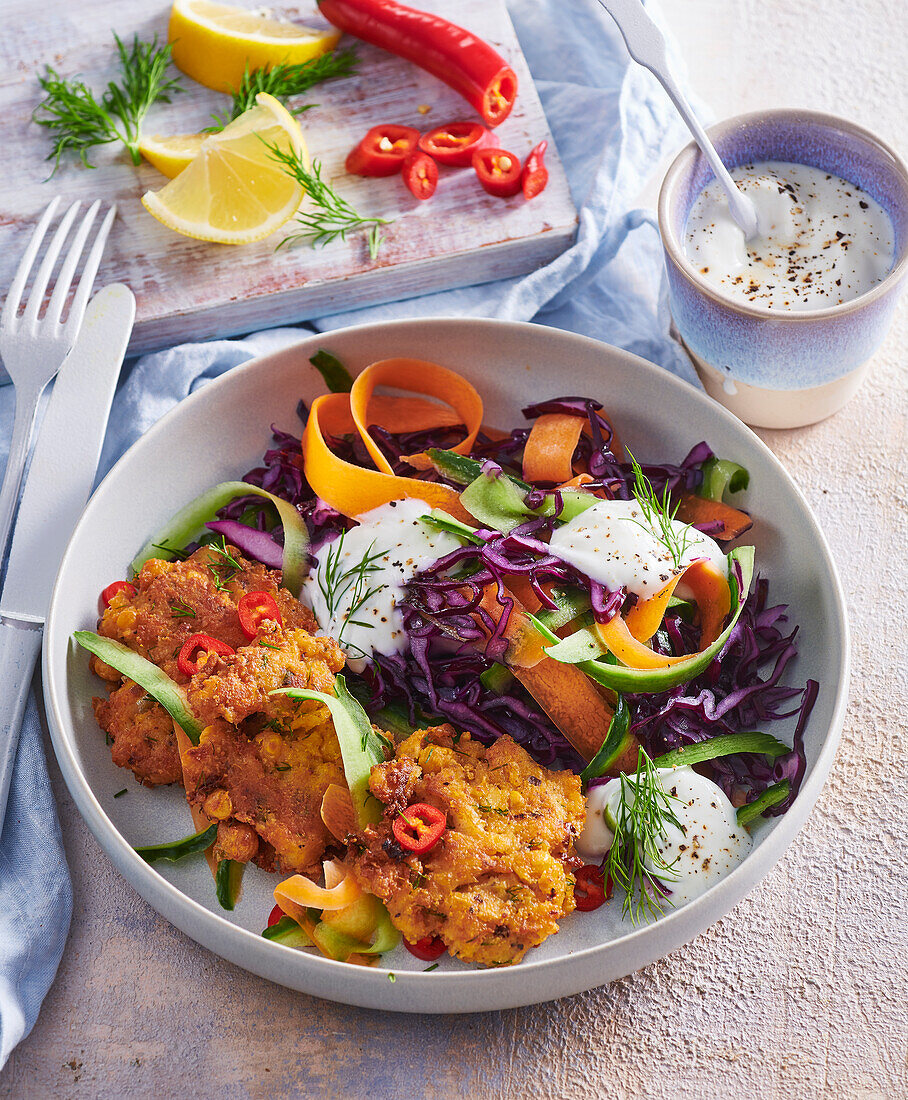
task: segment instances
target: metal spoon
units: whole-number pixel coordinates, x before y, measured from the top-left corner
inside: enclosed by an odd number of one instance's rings
[[[752,200],[738,189],[710,140],[677,85],[669,69],[665,39],[661,32],[644,9],[642,0],[598,0],[604,9],[611,15],[619,29],[632,58],[652,73],[663,87],[696,141],[728,196],[729,208],[734,219],[749,240],[759,233],[757,210]]]

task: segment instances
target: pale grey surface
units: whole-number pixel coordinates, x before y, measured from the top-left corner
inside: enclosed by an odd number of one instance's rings
[[[795,476],[820,518],[842,571],[855,634],[853,700],[831,781],[803,832],[767,880],[718,925],[666,959],[612,986],[549,1005],[489,1015],[420,1020],[338,1007],[281,989],[220,962],[156,916],[112,869],[81,823],[65,791],[57,786],[76,894],[76,914],[69,948],[38,1025],[0,1077],[0,1094],[17,1097],[280,1096],[523,1097],[844,1098],[899,1097],[908,1093],[906,993],[906,800],[904,785],[906,595],[904,582],[906,437],[905,362],[908,351],[908,320],[904,303],[866,388],[833,420],[795,432],[761,433]],[[722,114],[787,103],[837,111],[873,128],[905,152],[904,32],[902,6],[879,0],[796,5],[777,0],[664,0],[668,18],[688,50],[695,88]]]

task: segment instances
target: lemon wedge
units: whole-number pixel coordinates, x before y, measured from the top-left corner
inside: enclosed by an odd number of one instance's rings
[[[160,222],[183,235],[203,240],[229,244],[243,244],[258,240],[273,232],[293,216],[303,199],[305,189],[276,163],[266,145],[277,145],[282,151],[298,153],[308,168],[309,156],[298,122],[274,97],[266,93],[258,93],[255,105],[232,122],[222,131],[204,138],[197,154],[187,167],[159,191],[146,193],[142,198],[143,206]]]
[[[199,152],[204,141],[208,135],[201,133],[165,136],[157,135],[142,138],[138,146],[140,154],[153,166],[171,180],[186,168]]]
[[[259,13],[205,0],[174,0],[169,23],[168,39],[172,46],[172,58],[177,67],[194,80],[216,91],[233,91],[239,88],[245,71],[269,67],[280,63],[299,64],[330,51],[339,41],[342,32],[333,28],[323,31],[273,19]]]

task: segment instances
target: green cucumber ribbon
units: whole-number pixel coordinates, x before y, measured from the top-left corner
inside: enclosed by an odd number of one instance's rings
[[[726,492],[734,493],[747,489],[749,482],[749,473],[746,468],[730,460],[713,457],[704,462],[702,467],[703,479],[697,491],[697,495],[708,500],[721,503]]]
[[[594,629],[585,627],[563,640],[558,638],[538,616],[530,616],[543,638],[552,644],[545,650],[548,656],[563,663],[574,664],[596,682],[619,692],[636,693],[650,693],[661,692],[688,682],[703,672],[723,650],[743,610],[752,581],[754,565],[754,547],[740,547],[729,552],[728,559],[732,606],[735,610],[727,626],[713,643],[703,651],[680,663],[661,669],[637,669],[601,660],[609,653]]]
[[[246,864],[234,860],[226,859],[218,863],[215,877],[216,893],[219,903],[225,910],[232,911],[240,897],[243,874]]]
[[[271,695],[285,695],[291,698],[317,700],[329,708],[341,751],[345,775],[360,827],[376,822],[381,815],[381,806],[369,792],[368,782],[372,766],[385,761],[385,748],[391,744],[375,732],[368,716],[357,700],[349,693],[343,675],[338,675],[335,680],[335,697],[310,689],[290,688],[276,689]]]
[[[203,830],[175,841],[137,847],[133,850],[146,862],[150,864],[160,860],[175,862],[191,854],[203,851],[209,847],[215,841],[218,827],[216,822]]]
[[[789,780],[785,779],[770,786],[754,801],[739,808],[736,815],[737,823],[742,826],[746,826],[756,818],[760,816],[768,809],[785,800],[789,796],[790,787]]]
[[[198,496],[183,508],[155,535],[146,542],[129,566],[133,575],[139,571],[146,562],[154,558],[170,560],[180,552],[180,548],[192,540],[217,511],[238,497],[253,495],[261,497],[275,506],[283,526],[284,540],[282,565],[283,585],[298,599],[308,568],[308,530],[296,507],[261,488],[244,482],[225,482],[215,486]]]
[[[116,640],[100,636],[90,631],[75,631],[72,637],[78,644],[129,679],[136,683],[164,707],[171,717],[183,730],[192,744],[197,745],[204,727],[193,715],[184,689],[156,665]]]

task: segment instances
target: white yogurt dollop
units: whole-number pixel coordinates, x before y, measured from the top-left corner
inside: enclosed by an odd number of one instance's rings
[[[319,549],[318,562],[304,583],[303,601],[311,607],[323,633],[337,639],[353,671],[362,671],[366,658],[373,652],[389,655],[405,649],[406,639],[398,606],[405,585],[418,572],[461,545],[456,536],[432,527],[420,519],[430,510],[425,502],[409,499],[389,503],[358,517],[359,525],[339,539]]]
[[[668,549],[649,525],[637,501],[602,500],[556,530],[550,540],[550,552],[614,592],[622,586],[641,597],[651,596],[665,585],[676,572],[672,557]],[[726,557],[712,538],[679,521],[672,521],[672,525],[686,545],[681,558],[682,569],[695,560],[706,558],[713,562],[723,575],[728,571]]]
[[[717,181],[712,181],[697,198],[689,214],[684,236],[684,254],[709,284],[736,300],[775,311],[801,311],[831,307],[863,295],[887,275],[894,263],[894,232],[890,218],[880,205],[858,186],[814,167],[781,161],[764,161],[736,167],[730,175],[754,202],[758,213],[759,234],[749,242],[730,214],[726,195]]]
[[[720,788],[711,780],[686,767],[657,769],[658,781],[669,796],[672,811],[681,824],[681,829],[669,822],[657,846],[662,861],[672,869],[670,874],[663,871],[657,876],[670,892],[668,898],[674,909],[697,898],[737,866],[751,850],[752,841],[746,829],[737,825],[735,809]],[[614,779],[591,791],[587,799],[586,822],[575,846],[589,860],[599,860],[611,849],[621,794],[621,779]]]

